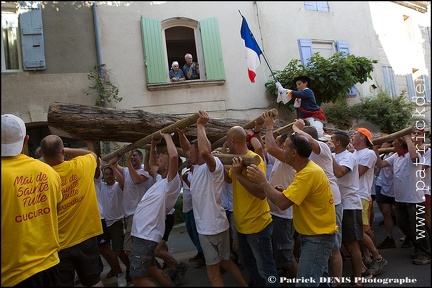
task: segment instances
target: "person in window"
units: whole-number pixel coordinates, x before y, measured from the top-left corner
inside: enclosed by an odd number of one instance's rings
[[[169,72],[170,81],[173,82],[185,81],[185,76],[182,70],[180,69],[179,68],[179,64],[177,61],[173,61],[172,64],[171,69]]]
[[[183,67],[183,71],[185,75],[187,80],[193,80],[198,79],[200,78],[200,74],[199,65],[197,62],[193,62],[193,58],[191,54],[189,53],[188,52],[185,56],[185,64]]]

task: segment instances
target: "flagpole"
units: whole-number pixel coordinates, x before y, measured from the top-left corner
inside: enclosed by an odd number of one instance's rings
[[[259,49],[269,69],[276,83],[277,81],[277,80],[271,67],[270,66],[270,65],[264,53],[258,44],[257,46]],[[253,31],[250,31],[251,35],[255,42],[257,42],[252,32]],[[239,13],[244,19],[244,17],[241,13],[239,9],[238,11]]]

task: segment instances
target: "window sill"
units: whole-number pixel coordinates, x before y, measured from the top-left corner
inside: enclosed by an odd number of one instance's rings
[[[171,90],[172,89],[181,89],[197,87],[202,87],[219,86],[224,85],[225,81],[226,80],[186,80],[188,81],[177,82],[163,83],[151,84],[147,84],[147,89],[151,91]]]

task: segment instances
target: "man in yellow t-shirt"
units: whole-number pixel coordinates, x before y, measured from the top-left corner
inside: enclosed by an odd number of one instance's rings
[[[233,199],[233,212],[235,225],[238,233],[239,253],[240,260],[247,270],[255,287],[274,286],[278,286],[278,280],[274,283],[268,281],[278,276],[273,255],[272,239],[273,225],[268,202],[265,193],[259,186],[246,176],[246,171],[241,158],[234,157],[232,167],[229,171],[229,177],[232,181]],[[253,156],[258,155],[247,148],[247,135],[245,130],[239,126],[234,126],[229,129],[225,146],[229,149],[229,153],[248,156]],[[266,168],[263,160],[260,156],[260,162],[257,168],[265,174]]]
[[[49,135],[41,140],[41,151],[45,162],[54,168],[61,177],[61,191],[63,195],[58,214],[59,221],[58,226],[61,252],[59,252],[60,264],[59,286],[73,286],[76,272],[83,286],[96,286],[103,285],[100,278],[100,256],[97,238],[103,232],[99,213],[94,182],[94,173],[99,164],[97,155],[89,150],[64,147],[62,139],[55,135]],[[64,160],[65,154],[73,158],[67,161]]]
[[[11,287],[17,285],[24,287],[34,287],[38,286],[51,287],[58,287],[59,261],[58,252],[60,248],[59,244],[57,206],[63,197],[60,191],[61,182],[59,175],[48,165],[38,160],[25,155],[23,151],[29,140],[23,120],[13,114],[3,114],[1,118],[1,233],[1,287]]]
[[[294,133],[285,140],[283,149],[286,163],[292,166],[297,172],[293,181],[288,188],[279,186],[273,187],[266,179],[265,174],[255,165],[248,166],[247,171],[247,176],[260,186],[270,200],[283,210],[293,206],[293,214],[294,228],[299,234],[298,238],[301,243],[301,252],[298,265],[297,275],[297,279],[311,279],[302,283],[296,283],[296,287],[306,287],[319,286],[320,280],[333,249],[338,229],[336,222],[336,214],[334,204],[333,196],[328,178],[322,168],[309,159],[312,149],[310,142],[304,136]]]

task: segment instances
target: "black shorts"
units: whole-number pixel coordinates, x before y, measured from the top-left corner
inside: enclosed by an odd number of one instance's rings
[[[97,238],[96,236],[88,239],[76,245],[59,251],[60,265],[59,282],[59,286],[65,286],[74,287],[75,270],[83,286],[92,286],[101,281],[100,275],[101,271],[100,262],[100,253]]]
[[[381,194],[380,195],[379,201],[376,202],[379,204],[390,204],[395,205],[395,198],[393,197],[391,197]]]
[[[37,273],[17,284],[13,287],[58,287],[59,285],[59,264],[57,264],[57,265]]]
[[[166,215],[165,224],[165,230],[164,234],[162,238],[162,240],[168,241],[168,238],[171,231],[174,225],[174,214],[169,214],[171,215]]]
[[[363,239],[363,232],[362,213],[362,209],[356,210],[347,210],[343,209],[342,226],[342,242],[349,242],[361,240]]]
[[[104,246],[102,245],[110,244],[110,237],[106,223],[105,219],[101,219],[103,231],[103,233],[97,236],[97,238],[99,246]]]

